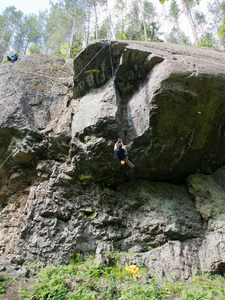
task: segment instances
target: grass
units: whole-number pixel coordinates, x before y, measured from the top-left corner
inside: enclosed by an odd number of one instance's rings
[[[206,274],[201,276],[194,277],[185,282],[179,281],[159,281],[155,278],[147,279],[147,270],[144,268],[139,268],[136,277],[133,277],[131,272],[129,272],[123,267],[121,267],[116,264],[110,267],[105,267],[101,265],[96,266],[94,262],[94,257],[90,257],[88,260],[84,261],[78,256],[73,258],[68,266],[59,266],[55,267],[50,265],[41,269],[37,269],[37,274],[31,289],[24,289],[20,291],[20,297],[24,300],[52,299],[57,300],[90,300],[94,299],[99,300],[111,299],[126,300],[146,300],[144,299],[159,300],[169,299],[172,300],[178,299],[189,300],[194,300],[225,299],[225,280],[223,276]],[[4,293],[4,287],[0,292]]]
[[[181,292],[182,292],[182,299],[187,300],[194,300],[207,299],[205,300],[214,299],[225,299],[225,281],[224,277],[217,275],[211,276],[210,274],[206,274],[203,276],[195,277],[189,280],[188,283],[188,288],[184,288]]]
[[[166,297],[165,299],[171,299],[194,300],[202,300],[225,299],[225,278],[220,275],[212,275],[208,273],[200,276],[191,277],[188,281],[184,282],[173,282],[175,283],[168,282],[164,283],[164,286],[163,286]]]

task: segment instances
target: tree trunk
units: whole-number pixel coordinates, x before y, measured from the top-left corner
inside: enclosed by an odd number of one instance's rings
[[[196,46],[198,46],[198,39],[195,26],[193,20],[190,10],[185,1],[186,0],[182,0],[183,3],[185,8],[186,14],[190,23],[192,30]]]
[[[70,41],[67,55],[67,58],[70,58],[72,46],[74,37],[75,27],[76,23],[77,7],[78,0],[76,0],[75,5],[74,14],[73,18],[72,29]]]
[[[98,18],[97,13],[96,3],[94,0],[94,6],[95,20],[95,38],[98,39],[99,38],[98,33],[98,20],[97,16]]]
[[[182,32],[179,25],[178,19],[175,19],[175,23],[178,30],[178,32],[180,40],[181,43],[184,44]]]
[[[109,40],[109,31],[108,24],[106,24],[106,39]]]
[[[109,23],[109,26],[106,27],[110,27],[109,28],[107,39],[111,40],[115,40],[116,39],[113,27],[111,12],[110,12],[108,4],[108,0],[106,1],[107,11]]]
[[[2,62],[6,59],[7,53],[11,44],[15,31],[16,30],[16,26],[15,26],[11,34],[9,42],[6,49],[5,53],[3,57]]]
[[[7,28],[8,27],[6,27],[3,33],[0,41],[0,46],[2,42],[6,32]]]
[[[0,42],[0,46],[1,45],[6,32],[6,28],[3,32]]]
[[[27,50],[29,42],[29,40],[27,40],[24,52],[24,55],[26,55]]]
[[[219,25],[218,24],[214,19],[213,22],[217,30],[217,34],[219,31]]]
[[[141,12],[142,16],[142,20],[144,29],[145,41],[147,41],[147,34],[145,20],[144,13],[143,4],[143,0],[140,0]]]
[[[2,42],[6,32],[9,24],[9,20],[7,20],[7,25],[6,23],[5,30],[3,32],[0,42],[0,46]]]
[[[91,7],[89,3],[88,14],[88,21],[87,30],[86,43],[86,47],[89,43],[89,39],[90,31],[90,13]]]
[[[124,10],[122,7],[122,13],[121,11],[122,15],[121,18],[122,16],[122,28],[123,34],[125,32],[125,28],[124,19]]]
[[[39,45],[40,39],[40,35],[37,39],[36,45],[36,49]]]
[[[220,24],[222,22],[223,16],[221,8],[221,3],[217,0],[215,0],[215,1],[217,5],[217,7],[218,7],[220,8],[217,14],[215,9],[214,14],[218,15],[217,16],[216,21],[214,17],[213,16],[213,21],[216,27],[218,33]],[[221,16],[221,20],[220,19],[220,15]],[[219,20],[220,20],[219,22],[218,20]],[[211,6],[212,8],[212,5]]]

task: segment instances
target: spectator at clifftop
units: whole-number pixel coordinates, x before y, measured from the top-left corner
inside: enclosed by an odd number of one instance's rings
[[[7,57],[7,61],[10,61],[12,63],[20,59],[16,51],[15,54],[9,57],[8,55]]]

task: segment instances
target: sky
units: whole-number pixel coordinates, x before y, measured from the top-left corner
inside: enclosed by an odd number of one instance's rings
[[[50,9],[49,0],[7,0],[0,0],[0,13],[2,13],[5,8],[10,6],[14,6],[18,9],[16,10],[21,10],[24,14],[28,14],[33,13],[37,14],[39,11],[40,10]],[[56,0],[51,1],[54,3],[58,1]]]

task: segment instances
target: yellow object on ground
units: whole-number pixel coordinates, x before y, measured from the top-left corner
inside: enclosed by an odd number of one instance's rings
[[[139,268],[135,265],[129,265],[131,266],[127,266],[126,269],[127,271],[132,273],[133,277],[136,279],[138,277],[140,277],[139,272]]]

